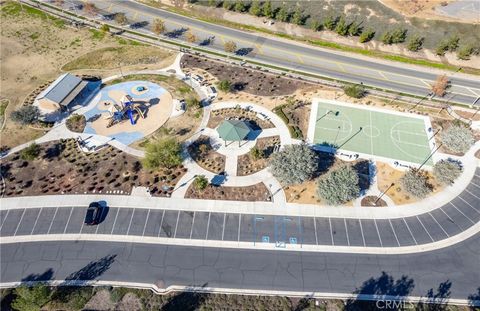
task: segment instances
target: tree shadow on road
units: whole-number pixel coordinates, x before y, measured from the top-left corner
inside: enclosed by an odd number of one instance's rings
[[[478,287],[477,290],[477,292],[468,296],[468,302],[471,309],[471,310],[475,310],[476,307],[480,307],[480,287]]]
[[[52,268],[50,268],[45,271],[45,272],[38,274],[31,274],[21,279],[21,282],[45,282],[49,281],[53,279],[54,272]]]

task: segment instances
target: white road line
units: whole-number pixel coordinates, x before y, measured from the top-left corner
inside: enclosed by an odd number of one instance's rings
[[[411,230],[408,225],[408,224],[405,219],[406,218],[402,218],[410,234],[416,245],[418,245],[418,244]]]
[[[32,235],[34,231],[39,218],[41,213],[43,209],[44,208],[40,208],[40,210],[37,216],[31,231],[30,235]]]
[[[209,239],[208,238],[209,226],[211,214],[209,211],[208,221],[207,222],[207,227],[205,240]]]
[[[460,231],[463,231],[457,223],[441,208],[443,207],[439,207],[440,210],[446,215],[449,220],[450,221],[456,225],[458,228],[459,226]]]
[[[56,207],[54,215],[51,222],[50,223],[49,230],[48,228],[47,234],[49,234],[54,221],[59,208],[60,207]]]
[[[471,185],[472,184],[476,187],[480,189],[480,186],[471,181]]]
[[[432,242],[436,242],[434,240],[424,225],[418,216],[416,216],[416,217],[425,231],[428,235],[432,241]]]
[[[3,220],[1,225],[0,226],[0,230],[1,230],[4,224],[4,223],[6,220],[9,214],[10,209],[8,209],[6,214]]]
[[[165,210],[163,210],[162,216],[160,224],[159,231],[157,235],[157,237],[159,237],[162,229],[164,217],[165,214]]]
[[[466,191],[476,198],[480,200],[480,197],[478,197],[467,189],[465,187],[465,191]]]
[[[459,198],[463,201],[478,213],[480,214],[480,211],[478,210],[470,204],[460,196],[457,197]]]
[[[335,245],[334,242],[332,227],[331,222],[330,216],[328,219],[329,219],[329,224],[331,236],[332,245]]]
[[[399,247],[401,246],[398,238],[395,231],[390,219],[388,219],[389,223],[393,233],[394,233],[395,238]]]
[[[131,225],[133,218],[135,210],[134,208],[133,210],[130,221],[129,222],[129,223],[126,235],[128,235],[131,227]]]
[[[316,219],[317,218],[313,217],[314,222],[314,226],[315,234],[316,245],[318,245],[318,241],[317,230],[316,223]]]
[[[178,226],[180,214],[180,209],[177,214],[177,218],[175,228],[173,237],[175,238],[176,236],[176,234]]]
[[[242,214],[239,214],[239,220],[238,235],[237,242],[241,241],[240,240],[240,236],[241,224],[241,218]]]
[[[193,212],[193,217],[192,222],[190,234],[190,240],[192,237],[194,224],[196,213],[196,211]]]
[[[363,231],[363,227],[362,224],[361,219],[358,219],[360,226],[363,243],[365,248],[366,246],[366,244]]]
[[[447,237],[451,237],[449,235],[440,224],[431,213],[428,213],[433,219],[442,230],[447,236]]]
[[[146,228],[149,217],[150,211],[152,210],[148,209],[147,215],[144,226],[142,233],[142,235],[143,237],[146,229]]]
[[[226,222],[226,213],[224,213],[223,227],[222,232],[222,242],[224,239],[225,224]]]
[[[113,234],[113,233],[117,219],[119,212],[120,208],[117,208],[117,211],[114,221],[111,231],[111,234]],[[82,226],[83,228],[83,225]]]
[[[67,220],[67,222],[65,226],[63,234],[64,233],[65,235],[66,231],[66,230],[68,226],[69,222],[71,218],[72,212],[73,214],[74,207],[71,207],[71,210],[69,216]]]
[[[348,246],[350,246],[349,236],[348,234],[348,230],[346,222],[346,220],[344,217],[344,223],[346,232],[347,242]]]
[[[449,202],[452,206],[466,218],[473,224],[475,224],[475,222],[466,215],[451,202]]]
[[[377,236],[378,235],[381,247],[383,247],[383,243],[381,238],[377,224],[375,219],[373,219],[374,221],[375,227],[377,232]]]
[[[16,234],[21,223],[23,219],[26,209],[23,209],[23,211],[20,219],[18,223],[14,232],[13,236],[16,236]]]

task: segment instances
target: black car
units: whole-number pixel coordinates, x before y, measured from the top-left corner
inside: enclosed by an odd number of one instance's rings
[[[102,213],[102,206],[97,202],[93,202],[88,206],[84,221],[85,225],[95,225],[99,223],[101,219]]]

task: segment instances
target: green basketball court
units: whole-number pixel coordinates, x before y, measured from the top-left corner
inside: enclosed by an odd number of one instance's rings
[[[425,117],[408,116],[404,114],[374,109],[353,107],[348,104],[336,104],[319,101],[317,112],[313,106],[311,112],[317,116],[309,121],[314,123],[314,128],[308,132],[314,135],[309,139],[315,144],[360,153],[402,161],[420,164],[430,155],[431,151],[427,130],[429,126]],[[430,158],[426,165],[433,165]]]

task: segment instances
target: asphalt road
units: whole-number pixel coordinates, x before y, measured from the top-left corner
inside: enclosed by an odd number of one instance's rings
[[[113,18],[113,14],[119,12],[125,13],[129,21],[129,27],[138,31],[152,34],[151,27],[153,19],[158,17],[164,20],[167,28],[167,36],[181,40],[185,40],[185,34],[188,29],[197,36],[198,40],[194,45],[204,45],[216,50],[223,51],[223,44],[227,41],[235,41],[238,49],[237,54],[256,60],[332,78],[353,82],[415,95],[424,96],[430,92],[430,86],[438,75],[420,67],[410,67],[401,63],[385,63],[371,59],[360,58],[353,55],[346,55],[333,51],[313,47],[286,40],[281,40],[269,37],[241,31],[201,21],[143,5],[133,1],[96,1],[97,7],[101,9],[98,18]],[[449,74],[452,85],[446,98],[452,98],[451,101],[466,104],[472,104],[480,95],[480,87],[479,78],[474,76],[470,79]],[[65,7],[72,7],[71,3],[76,1],[66,1]],[[79,14],[84,14],[82,10],[70,10]]]
[[[369,255],[246,250],[236,249],[189,247],[106,242],[71,241],[1,244],[1,281],[6,282],[42,280],[95,280],[136,282],[154,284],[160,287],[166,287],[170,285],[246,289],[336,293],[384,294],[396,296],[422,296],[442,298],[473,299],[480,300],[480,234],[446,249],[424,253],[405,255]]]

